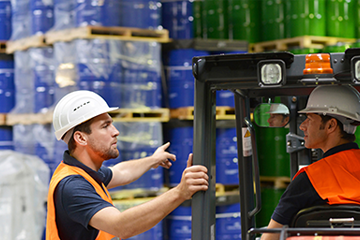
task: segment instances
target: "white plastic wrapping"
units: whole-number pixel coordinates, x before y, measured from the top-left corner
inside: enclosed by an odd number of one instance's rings
[[[54,91],[55,85],[54,72],[53,49],[52,47],[45,47],[41,48],[31,48],[25,51],[17,51],[14,53],[15,67],[15,74],[14,79],[16,92],[15,97],[16,100],[15,105],[11,112],[14,113],[32,113],[47,112],[54,103]]]
[[[45,226],[46,206],[49,178],[49,169],[43,161],[37,157],[23,154],[9,150],[0,151],[0,231],[2,240],[26,240],[31,239],[36,240],[41,239]]]
[[[72,91],[79,90],[89,90],[97,93],[104,98],[110,106],[117,106],[123,108],[158,108],[162,106],[161,56],[161,44],[154,42],[136,42],[102,39],[79,39],[69,43],[60,42],[54,43],[55,63],[55,80],[56,78],[55,102],[59,101],[63,96]]]

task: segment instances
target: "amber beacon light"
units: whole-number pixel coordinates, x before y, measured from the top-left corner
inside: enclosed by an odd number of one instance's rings
[[[333,68],[332,70],[330,60],[330,56],[331,55],[322,53],[323,54],[310,54],[306,55],[305,70],[304,68],[303,73],[304,75],[309,74],[332,74],[333,72]]]

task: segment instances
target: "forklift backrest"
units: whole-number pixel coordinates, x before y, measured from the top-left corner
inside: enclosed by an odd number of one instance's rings
[[[299,211],[293,219],[291,223],[290,227],[300,227],[304,228],[309,227],[313,227],[317,228],[322,227],[324,228],[329,227],[333,228],[338,227],[360,227],[360,205],[352,205],[345,204],[341,205],[323,205],[310,207]]]

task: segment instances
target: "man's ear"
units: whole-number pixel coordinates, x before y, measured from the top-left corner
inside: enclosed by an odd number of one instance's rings
[[[74,140],[77,144],[85,146],[86,144],[87,146],[87,138],[86,134],[83,133],[79,131],[76,131],[73,135]]]
[[[331,118],[327,123],[328,127],[328,130],[332,131],[331,132],[335,131],[335,130],[338,125],[338,123],[336,119],[335,118]]]

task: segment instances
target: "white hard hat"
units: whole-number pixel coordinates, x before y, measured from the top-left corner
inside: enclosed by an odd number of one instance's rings
[[[298,112],[301,113],[317,113],[331,116],[338,119],[344,126],[344,131],[353,135],[357,127],[350,123],[360,122],[360,94],[355,88],[350,85],[322,85],[315,88],[311,93],[308,100],[306,108]]]
[[[285,114],[285,115],[289,114],[289,109],[284,104],[276,103],[271,103],[270,110],[266,113],[273,114]]]
[[[85,90],[78,90],[70,93],[64,96],[57,104],[54,110],[53,117],[53,124],[55,131],[56,138],[59,140],[62,139],[67,132],[75,127],[80,124],[95,117],[104,113],[112,111],[117,109],[117,107],[110,108],[103,98],[97,94],[93,92]]]

